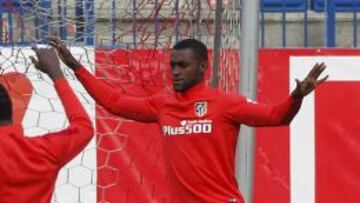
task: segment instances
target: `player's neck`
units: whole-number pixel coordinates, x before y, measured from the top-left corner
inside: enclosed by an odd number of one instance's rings
[[[176,94],[177,98],[183,100],[187,100],[195,98],[204,90],[206,86],[205,81],[206,80],[201,80],[190,87],[184,91],[180,92],[176,92]]]

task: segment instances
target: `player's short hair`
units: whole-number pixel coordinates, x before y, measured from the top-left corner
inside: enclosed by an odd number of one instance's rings
[[[9,95],[7,91],[4,86],[0,84],[0,122],[3,121],[11,121],[12,119],[12,103]]]
[[[202,42],[198,40],[194,39],[185,39],[178,42],[174,45],[173,50],[191,49],[196,54],[200,61],[201,62],[207,62],[208,60],[208,56],[207,49],[206,45]]]

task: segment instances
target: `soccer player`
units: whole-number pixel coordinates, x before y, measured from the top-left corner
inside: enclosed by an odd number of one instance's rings
[[[50,203],[58,172],[64,165],[78,154],[89,142],[94,135],[92,124],[88,116],[64,77],[59,65],[59,61],[55,49],[44,49],[34,48],[38,61],[34,58],[31,59],[37,69],[47,74],[54,82],[55,88],[64,106],[69,123],[69,127],[61,131],[31,138],[24,136],[22,125],[13,124],[12,119],[12,103],[6,89],[0,85],[0,170],[0,203]]]
[[[296,80],[297,86],[290,96],[282,102],[273,105],[256,103],[249,101],[242,96],[226,94],[205,84],[204,75],[208,65],[207,48],[202,42],[194,39],[186,39],[179,42],[173,47],[170,64],[173,84],[174,94],[161,94],[144,98],[138,98],[125,95],[96,78],[85,69],[71,54],[64,44],[55,37],[49,37],[50,44],[56,48],[60,57],[65,64],[74,71],[77,77],[94,99],[110,112],[128,119],[145,122],[157,122],[163,131],[162,140],[165,164],[167,168],[172,196],[172,202],[191,203],[224,203],[231,202],[244,203],[243,199],[239,191],[234,171],[236,146],[240,124],[245,124],[251,126],[273,126],[288,125],[297,113],[301,105],[303,97],[310,93],[320,84],[326,80],[327,76],[320,80],[318,78],[325,68],[324,64],[316,64],[306,78],[302,81]]]

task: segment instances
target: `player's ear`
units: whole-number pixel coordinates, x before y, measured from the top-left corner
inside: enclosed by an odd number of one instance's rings
[[[200,69],[202,73],[205,73],[207,69],[208,65],[207,61],[202,61],[200,64]]]

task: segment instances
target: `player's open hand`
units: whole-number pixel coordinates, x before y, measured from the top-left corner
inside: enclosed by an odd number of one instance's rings
[[[52,79],[54,80],[63,77],[63,74],[60,68],[60,64],[56,51],[52,48],[44,48],[32,47],[32,50],[35,52],[37,59],[34,58],[36,57],[30,56],[30,59],[34,65],[36,69],[37,69],[46,74]]]
[[[300,99],[309,94],[319,85],[321,84],[328,79],[329,76],[328,75],[323,78],[318,80],[319,77],[326,67],[327,66],[323,63],[320,64],[316,63],[314,67],[312,69],[308,74],[306,78],[302,81],[298,80],[300,79],[295,79],[295,80],[297,84],[296,89],[291,93],[292,97],[296,99]]]
[[[74,71],[75,71],[82,66],[81,65],[80,62],[77,61],[70,51],[66,46],[66,44],[57,37],[55,36],[51,36],[46,38],[49,40],[49,44],[55,48],[57,50],[58,54],[59,57],[64,64]]]

